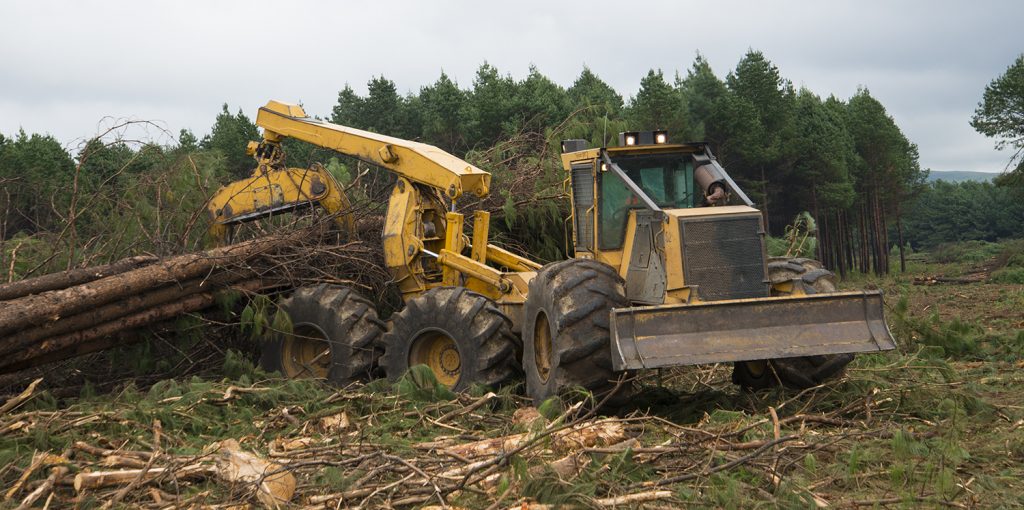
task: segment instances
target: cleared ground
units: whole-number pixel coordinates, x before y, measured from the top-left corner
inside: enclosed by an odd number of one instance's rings
[[[573,405],[552,400],[533,413],[515,387],[454,396],[418,372],[393,386],[382,382],[339,390],[311,381],[279,381],[256,371],[245,357],[227,353],[217,377],[167,379],[142,388],[130,384],[99,395],[88,385],[78,398],[58,399],[42,391],[0,416],[0,486],[9,487],[5,507],[14,507],[37,490],[36,506],[103,505],[162,507],[248,503],[273,505],[273,496],[290,496],[282,506],[319,508],[445,505],[472,508],[521,508],[523,503],[591,507],[853,507],[1019,507],[1024,499],[1024,284],[993,282],[998,263],[985,252],[942,263],[923,256],[912,257],[908,273],[881,279],[857,277],[843,283],[844,289],[876,285],[885,290],[889,323],[900,344],[900,352],[859,357],[842,378],[812,390],[743,392],[729,382],[731,366],[712,366],[643,374],[635,383],[639,391],[628,407],[596,414],[586,397]],[[259,473],[247,478],[245,465]]]

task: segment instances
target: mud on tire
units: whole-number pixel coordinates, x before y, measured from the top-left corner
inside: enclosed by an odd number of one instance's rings
[[[598,395],[606,392],[614,386],[615,375],[611,365],[609,320],[611,308],[629,306],[624,294],[624,282],[611,266],[592,260],[574,259],[545,265],[529,285],[529,292],[523,313],[523,369],[525,373],[527,393],[537,405],[566,387],[581,386]]]
[[[413,365],[424,364],[431,368],[438,380],[455,391],[462,391],[477,383],[495,387],[507,381],[518,372],[515,355],[518,339],[511,331],[511,322],[488,297],[461,287],[440,287],[428,291],[421,295],[407,301],[404,309],[393,316],[391,329],[383,337],[384,352],[381,363],[388,378],[394,382]]]
[[[379,319],[372,303],[347,287],[326,284],[313,287],[302,287],[278,304],[279,310],[287,313],[292,325],[292,334],[278,333],[263,347],[260,363],[266,371],[278,371],[287,377],[322,377],[335,384],[345,384],[354,380],[365,380],[373,377],[380,353],[378,343],[384,332],[384,324]]]
[[[786,387],[800,389],[816,386],[828,379],[839,375],[854,358],[854,354],[844,354],[809,356],[735,363],[732,378],[733,382],[741,386],[752,389],[770,388],[781,384]],[[768,263],[768,276],[773,284],[799,279],[805,293],[810,294],[835,292],[837,287],[834,273],[823,268],[820,262],[804,258],[771,258]],[[784,295],[774,291],[772,295]]]

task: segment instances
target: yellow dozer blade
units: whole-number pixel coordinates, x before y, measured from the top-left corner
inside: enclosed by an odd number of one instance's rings
[[[722,301],[696,304],[649,306],[614,309],[611,317],[612,359],[615,370],[635,369],[845,353],[877,352],[895,349],[894,340],[884,320],[881,291],[866,291]]]

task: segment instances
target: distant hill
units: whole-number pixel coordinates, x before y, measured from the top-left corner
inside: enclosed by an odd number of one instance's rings
[[[939,171],[933,170],[929,172],[928,181],[930,182],[940,180],[951,182],[975,181],[982,182],[991,182],[994,177],[999,174],[973,171]]]

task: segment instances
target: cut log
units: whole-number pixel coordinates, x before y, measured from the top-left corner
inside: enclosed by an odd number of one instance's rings
[[[154,256],[134,256],[106,265],[74,269],[57,273],[48,274],[37,277],[0,285],[0,301],[5,301],[33,294],[37,294],[48,291],[63,289],[138,268],[155,262],[158,258]]]
[[[42,339],[62,335],[123,317],[127,315],[181,299],[202,291],[217,290],[246,278],[252,278],[256,275],[249,271],[217,273],[209,278],[197,278],[180,284],[172,284],[144,293],[136,294],[84,312],[41,326],[24,330],[0,342],[0,357],[30,348]]]
[[[213,466],[198,463],[176,468],[157,467],[146,470],[142,469],[133,469],[109,471],[81,472],[74,477],[73,486],[78,493],[86,490],[128,484],[141,477],[141,481],[145,482],[161,476],[166,476],[173,479],[204,478],[215,474],[216,472]]]
[[[8,302],[0,309],[0,338],[29,327],[44,325],[62,318],[101,306],[115,300],[136,294],[173,282],[189,280],[207,275],[215,268],[239,262],[293,243],[291,236],[278,236],[252,240],[195,254],[181,255],[137,269],[66,289],[27,296]]]
[[[111,347],[101,340],[118,333],[172,318],[182,314],[204,309],[215,303],[216,293],[212,292],[192,295],[180,300],[138,312],[121,318],[67,334],[43,340],[30,347],[4,357],[0,362],[0,371],[7,372],[20,370],[34,366],[88,353]],[[235,285],[233,289],[245,292],[252,292],[264,286],[261,280],[249,280]]]

